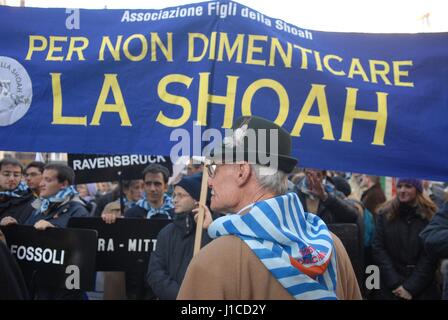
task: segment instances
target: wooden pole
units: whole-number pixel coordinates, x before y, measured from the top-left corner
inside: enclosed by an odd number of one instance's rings
[[[118,171],[117,173],[118,175],[119,181],[118,179],[119,185],[119,192],[120,196],[119,201],[120,199],[120,210],[121,216],[124,216],[125,207],[124,206],[124,196],[123,179],[122,171]]]
[[[202,232],[203,228],[204,216],[205,212],[204,208],[206,201],[207,196],[208,178],[208,173],[205,166],[204,167],[203,173],[202,177],[201,190],[199,205],[199,209],[197,222],[196,229],[195,239],[194,250],[193,256],[195,256],[199,251],[201,247]]]

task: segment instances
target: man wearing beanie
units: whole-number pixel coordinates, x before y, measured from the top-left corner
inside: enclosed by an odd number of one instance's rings
[[[200,198],[202,173],[184,177],[174,188],[173,199],[175,215],[173,222],[162,229],[158,235],[156,249],[151,255],[147,277],[147,281],[154,293],[159,299],[168,300],[172,300],[176,299],[181,284],[191,259],[192,259],[195,239],[196,224],[194,220],[194,214],[198,210],[192,211],[198,206],[196,205]],[[202,239],[202,246],[208,244],[211,240],[207,234],[203,232]]]

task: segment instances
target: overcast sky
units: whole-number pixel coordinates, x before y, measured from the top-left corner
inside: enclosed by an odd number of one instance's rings
[[[239,0],[237,1],[257,10],[266,15],[275,18],[280,18],[299,27],[315,30],[357,32],[402,32],[406,33],[425,32],[448,32],[448,0],[442,0],[328,0]],[[41,7],[95,8],[151,8],[155,9],[203,1],[189,0],[153,0],[149,1],[135,0],[80,0],[76,1],[60,0],[25,0],[26,6]],[[20,0],[6,0],[7,5],[19,5]],[[426,15],[430,19],[424,19]]]

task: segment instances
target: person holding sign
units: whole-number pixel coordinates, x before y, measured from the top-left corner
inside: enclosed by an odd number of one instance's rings
[[[20,162],[15,159],[6,158],[0,161],[0,225],[6,225],[10,223],[22,223],[26,220],[33,210],[31,204],[34,199],[33,194],[26,184],[22,182],[23,167]]]
[[[211,159],[212,163],[207,165],[209,176],[208,186],[212,189],[211,207],[212,211],[234,213],[214,220],[208,227],[208,233],[214,240],[199,251],[190,263],[178,295],[177,299],[255,299],[259,300],[272,299],[360,299],[361,295],[351,263],[346,251],[339,239],[331,234],[324,222],[316,215],[305,212],[296,193],[287,193],[287,176],[297,164],[297,160],[291,157],[291,137],[289,133],[272,122],[262,118],[252,116],[239,118],[234,127],[234,135],[225,138],[222,145],[212,151]],[[207,227],[207,223],[205,218],[203,227]],[[206,215],[210,214],[207,208]]]
[[[144,186],[145,196],[137,202],[135,206],[125,211],[124,216],[126,218],[166,219],[171,219],[174,215],[174,206],[171,197],[165,194],[168,188],[169,170],[165,167],[158,164],[151,164],[143,170]],[[145,288],[144,277],[147,271],[145,266],[144,270],[132,271],[126,272],[126,295],[129,300],[140,299],[151,299],[155,296],[150,288]],[[121,217],[121,212],[116,210],[117,205],[110,205],[105,207],[101,215],[104,222],[110,224],[115,223],[116,219]]]
[[[186,271],[189,264],[193,256],[193,252],[196,226],[193,215],[198,212],[197,206],[200,196],[202,173],[198,173],[191,176],[183,177],[179,183],[175,185],[173,196],[175,215],[173,222],[162,229],[158,235],[156,249],[151,255],[149,264],[147,281],[156,296],[160,299],[175,300]],[[212,239],[205,234],[202,238],[202,245],[208,244]]]
[[[88,216],[88,212],[85,207],[73,185],[74,179],[74,173],[72,168],[62,164],[49,164],[44,167],[43,177],[40,186],[40,198],[35,200],[32,206],[36,208],[24,224],[33,225],[36,229],[43,230],[50,227],[56,227],[65,228],[68,222],[71,217],[81,217]]]

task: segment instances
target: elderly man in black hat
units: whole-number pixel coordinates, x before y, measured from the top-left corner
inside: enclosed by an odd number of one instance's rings
[[[234,135],[224,139],[222,145],[213,151],[211,157],[212,163],[207,166],[209,174],[209,186],[212,190],[211,207],[213,211],[231,213],[223,217],[217,219],[207,227],[209,236],[215,239],[198,253],[190,264],[177,299],[360,299],[359,288],[350,261],[344,248],[339,239],[330,233],[324,222],[317,216],[304,212],[300,201],[295,193],[287,193],[287,174],[292,171],[297,162],[291,155],[291,138],[288,132],[272,122],[262,118],[251,116],[238,119],[234,127]],[[207,216],[209,211],[205,207]]]

